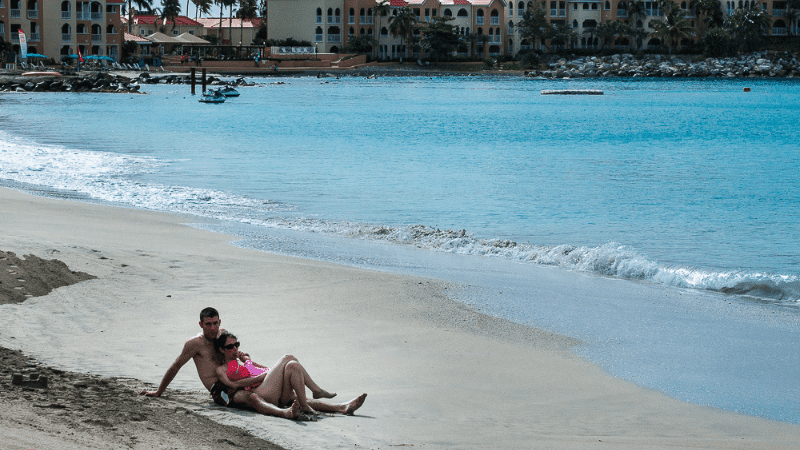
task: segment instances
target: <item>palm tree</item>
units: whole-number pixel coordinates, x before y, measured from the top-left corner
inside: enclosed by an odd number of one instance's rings
[[[638,27],[637,22],[646,18],[646,10],[644,1],[640,0],[633,0],[628,3],[628,15],[631,19],[631,24],[635,31],[633,34],[631,44],[635,50],[636,49],[640,48],[642,42],[647,33],[644,29]]]
[[[198,18],[201,13],[206,15],[210,13],[210,9],[212,4],[212,0],[191,0],[193,4],[194,4],[196,8],[196,12],[195,17]],[[187,12],[188,14],[188,9]]]
[[[653,23],[656,30],[655,35],[663,40],[665,46],[667,46],[669,55],[671,55],[673,46],[679,51],[681,40],[690,38],[692,30],[689,20],[685,18],[682,10],[674,2],[667,0],[662,0],[659,5],[662,12],[663,20]]]
[[[723,19],[720,0],[693,0],[690,5],[698,17],[698,38],[701,39],[705,36],[707,29],[713,26],[718,26],[722,24]]]
[[[180,15],[181,9],[180,5],[179,0],[162,0],[162,6],[163,8],[160,16],[165,26],[168,21],[173,21],[172,30],[174,30],[176,23],[176,18]]]
[[[770,16],[765,11],[759,10],[738,9],[725,20],[724,26],[728,29],[735,40],[738,47],[744,51],[752,51],[758,48],[764,37],[771,26],[772,21]]]
[[[256,0],[239,0],[239,9],[237,13],[238,18],[240,18],[240,35],[243,40],[243,24],[245,20],[251,21],[257,17],[257,7]]]
[[[797,28],[797,24],[800,20],[800,0],[789,0],[787,6],[786,18],[787,18],[789,27],[789,31],[788,36],[794,36]]]
[[[397,14],[390,17],[389,22],[389,30],[395,37],[400,36],[402,45],[411,40],[416,23],[416,18],[410,7],[401,7],[397,12]]]
[[[552,26],[546,16],[545,11],[541,8],[540,4],[535,4],[529,1],[528,7],[523,14],[522,18],[516,25],[518,31],[521,38],[529,41],[534,49],[541,40],[546,38],[552,34]]]
[[[373,7],[373,15],[378,17],[377,25],[375,34],[378,45],[375,46],[376,56],[377,58],[377,53],[380,46],[381,18],[382,17],[387,15],[391,8],[389,0],[378,0],[374,9]]]
[[[152,6],[152,0],[128,0],[128,32],[131,33],[132,31],[132,26],[133,22],[132,18],[132,4],[136,4],[137,7],[143,9],[147,9],[149,10]]]

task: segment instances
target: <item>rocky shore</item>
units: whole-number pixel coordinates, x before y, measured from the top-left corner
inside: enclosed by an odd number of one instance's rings
[[[617,54],[610,56],[596,56],[576,58],[570,60],[562,59],[549,63],[547,70],[534,70],[525,72],[525,76],[552,78],[611,77],[707,77],[750,78],[760,77],[791,78],[800,76],[800,61],[795,55],[765,55],[754,53],[730,58],[708,58],[693,61],[687,57],[678,56],[650,55],[638,59],[631,54]]]
[[[53,76],[48,75],[36,76],[22,76],[18,75],[0,76],[0,92],[73,92],[136,93],[141,89],[139,83],[129,78],[108,73],[92,73],[94,74]]]
[[[18,75],[0,76],[0,92],[81,92],[104,93],[138,93],[142,84],[190,84],[190,79],[189,75],[170,74],[161,76],[152,76],[147,73],[142,73],[135,78],[104,72],[81,75],[44,76],[22,76]],[[207,85],[216,85],[231,84],[236,86],[251,85],[242,78],[238,79],[231,83],[225,82],[213,76],[208,76]],[[199,86],[200,82],[199,76],[196,81]]]

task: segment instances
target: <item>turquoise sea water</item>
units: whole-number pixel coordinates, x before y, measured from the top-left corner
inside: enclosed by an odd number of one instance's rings
[[[150,209],[193,213],[220,221],[202,226],[242,236],[242,246],[378,269],[443,278],[466,286],[456,297],[488,313],[578,337],[588,343],[577,351],[617,375],[689,401],[800,424],[800,361],[796,354],[800,308],[800,146],[796,124],[800,122],[800,83],[792,80],[540,80],[511,77],[393,77],[374,80],[297,78],[263,79],[223,105],[201,105],[186,86],[144,86],[149,96],[33,93],[0,95],[0,185]],[[540,96],[541,89],[604,89],[605,96]]]

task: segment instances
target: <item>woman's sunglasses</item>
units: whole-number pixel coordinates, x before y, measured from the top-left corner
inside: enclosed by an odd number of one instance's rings
[[[231,350],[235,348],[239,348],[240,346],[240,342],[236,342],[234,343],[222,346],[222,348],[227,350]]]

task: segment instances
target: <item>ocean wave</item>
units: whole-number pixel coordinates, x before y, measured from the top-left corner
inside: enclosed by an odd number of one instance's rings
[[[55,191],[79,194],[95,200],[121,204],[152,210],[184,213],[224,220],[237,220],[243,217],[263,217],[263,214],[295,209],[290,205],[232,194],[218,190],[180,186],[171,186],[138,182],[135,177],[156,172],[171,162],[149,157],[70,149],[51,145],[43,145],[0,131],[0,178],[28,185],[43,186]]]
[[[507,239],[481,239],[464,230],[444,230],[424,225],[412,225],[400,227],[341,221],[288,217],[286,213],[297,209],[292,205],[227,193],[219,190],[142,183],[134,180],[139,176],[155,172],[171,162],[154,158],[103,152],[77,150],[38,144],[0,131],[0,178],[29,185],[44,186],[58,192],[78,193],[92,199],[152,210],[183,213],[209,218],[271,227],[329,234],[353,238],[378,240],[443,252],[503,258],[509,260],[553,266],[630,280],[640,280],[685,288],[709,290],[727,294],[744,295],[777,303],[800,306],[800,276],[730,271],[726,272],[664,265],[645,257],[629,246],[611,243],[593,247],[562,244],[548,246],[517,242]]]
[[[437,251],[461,254],[496,257],[523,262],[554,266],[572,270],[631,280],[639,280],[690,289],[708,290],[726,294],[742,295],[782,304],[800,306],[800,276],[786,275],[737,271],[718,271],[663,265],[642,255],[632,247],[615,243],[607,243],[597,247],[566,245],[542,246],[505,239],[480,239],[464,230],[444,230],[423,225],[396,227],[340,221],[330,221],[314,219],[273,218],[263,221],[263,225],[276,228],[289,229],[384,241]]]

